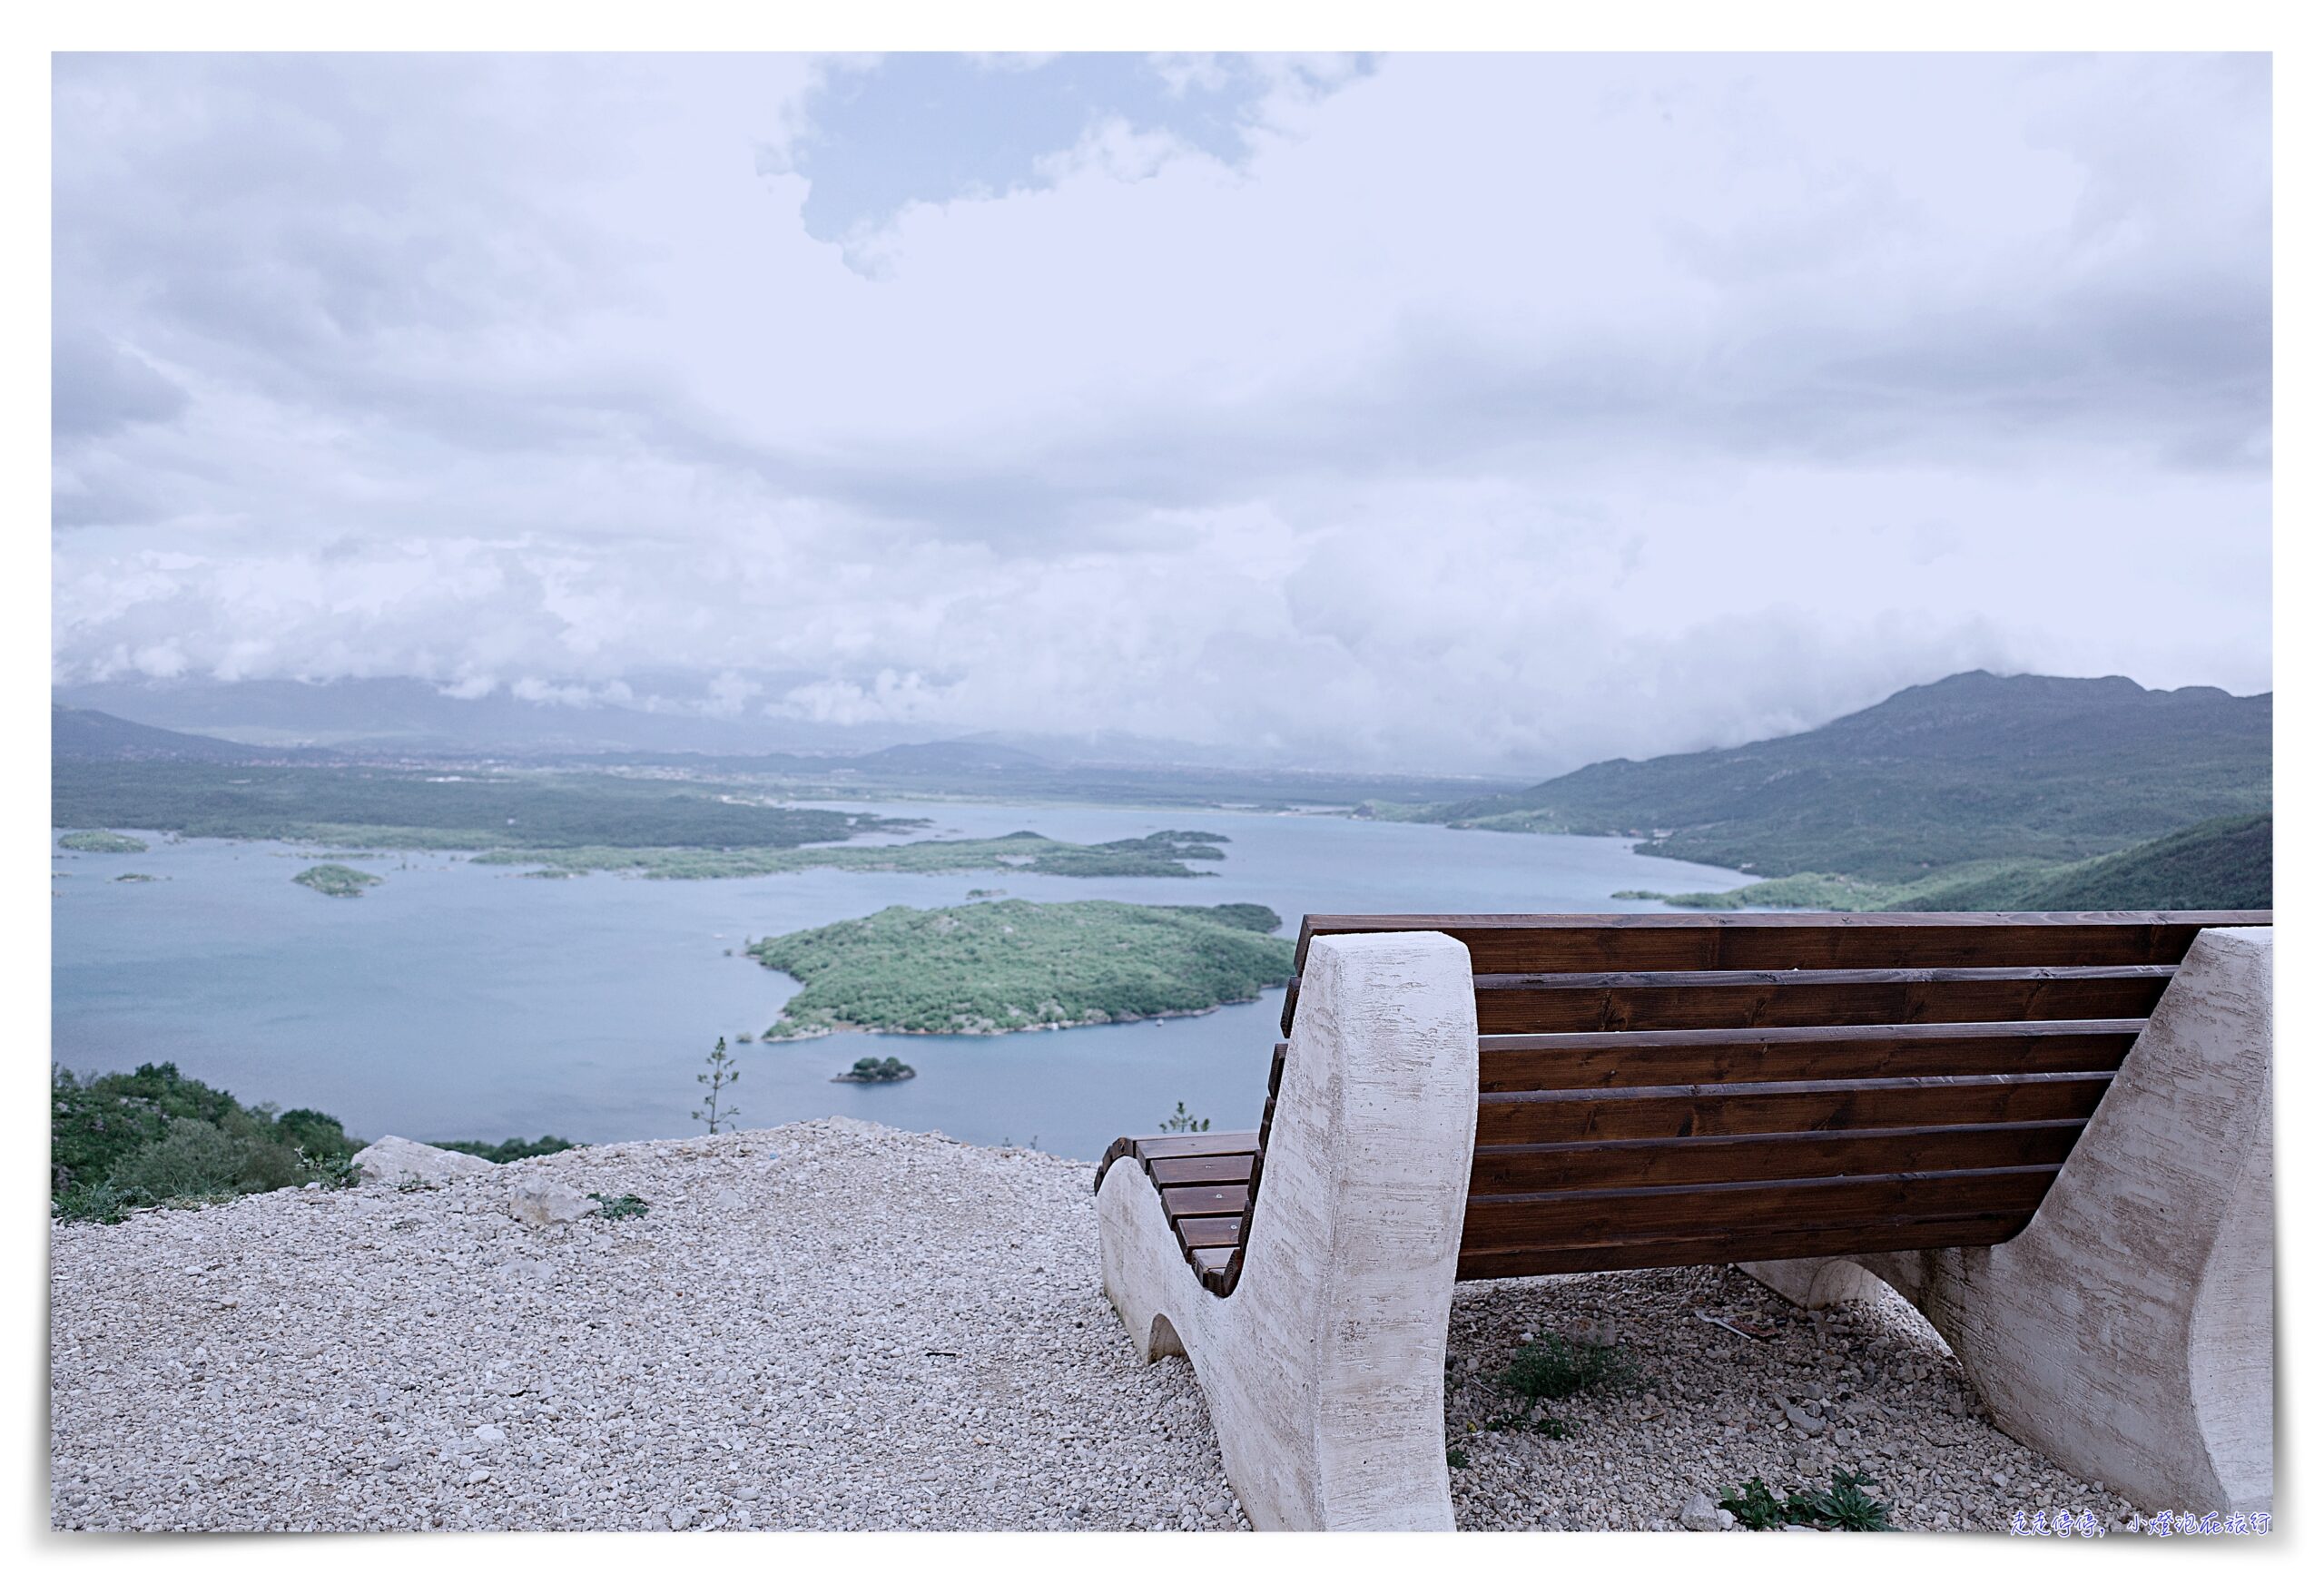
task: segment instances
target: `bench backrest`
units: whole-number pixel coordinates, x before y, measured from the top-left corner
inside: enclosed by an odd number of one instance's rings
[[[2270,925],[2270,911],[2041,914],[1718,914],[1310,916],[1302,922],[1295,971],[1318,934],[1433,930],[1459,939],[1471,952],[1480,1028],[1478,1127],[1458,1273],[1478,1278],[1990,1244],[2012,1238],[2033,1216],[2198,932],[2206,928]],[[1189,1261],[1213,1292],[1234,1288],[1288,1046],[1277,1045],[1258,1131],[1121,1139],[1105,1158],[1135,1157],[1157,1184]],[[1289,1034],[1299,998],[1296,977],[1286,991],[1282,1027]]]
[[[1459,1268],[1463,1279],[1998,1244],[2028,1223],[2200,929],[2270,923],[2269,912],[2030,914],[1634,914],[1573,916],[1311,916],[1302,922],[1297,966],[1316,935],[1428,929],[1460,939],[1472,953],[1481,1037],[1478,1137]],[[1296,978],[1285,996],[1285,1033],[1296,1010]]]

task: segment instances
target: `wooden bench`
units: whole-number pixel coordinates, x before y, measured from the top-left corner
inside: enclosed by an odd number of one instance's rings
[[[1423,1052],[1463,1111],[1441,1103],[1443,1140],[1425,1147],[1462,1157],[1418,1169],[1392,1148],[1370,1155],[1380,1195],[1450,1197],[1436,1246],[1409,1251],[1452,1280],[1739,1263],[1790,1296],[1837,1296],[1869,1262],[1953,1335],[1978,1325],[1946,1314],[1997,1283],[1983,1251],[2011,1243],[2043,1215],[2122,1074],[2207,930],[2230,958],[2208,968],[2241,1017],[2186,1080],[2231,1089],[2226,1109],[2240,1120],[2197,1117],[2196,1173],[2230,1181],[2265,1127],[2267,913],[1309,917],[1303,924],[1264,1106],[1256,1131],[1122,1138],[1098,1167],[1100,1200],[1116,1176],[1141,1182],[1151,1205],[1108,1214],[1108,1287],[1147,1354],[1190,1350],[1217,1415],[1231,1311],[1267,1256],[1262,1243],[1303,1061],[1343,1064],[1341,1084]],[[2058,1414],[2058,1399],[2092,1383],[2029,1386],[1984,1357],[1964,1361],[1998,1417],[2069,1468],[2102,1475],[2134,1499],[2226,1500],[2250,1436],[2147,1473]],[[1356,1524],[1450,1521],[1439,1422],[1429,1470],[1389,1468],[1345,1513]],[[1158,1219],[1189,1294],[1156,1309],[1128,1244]],[[1287,1526],[1332,1526],[1328,1483],[1243,1500]],[[1305,1161],[1301,1191],[1344,1202],[1283,1205],[1304,1222],[1362,1220],[1363,1177],[1320,1185]],[[1433,983],[1446,1026],[1394,1033],[1400,973]],[[2159,1163],[2176,1210],[2197,1219],[2186,1160]],[[1308,1116],[1302,1150],[1329,1153],[1355,1140]],[[1320,952],[1345,957],[1308,1027]],[[1385,1024],[1345,1048],[1348,1022]],[[1393,1081],[1371,1101],[1393,1118]]]

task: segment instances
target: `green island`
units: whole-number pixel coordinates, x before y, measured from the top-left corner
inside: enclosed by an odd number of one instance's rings
[[[327,896],[340,898],[359,897],[367,888],[384,882],[380,878],[340,864],[326,863],[313,866],[293,876],[293,882],[305,886]]]
[[[504,849],[477,853],[471,862],[523,867],[535,878],[566,878],[595,870],[630,872],[658,880],[740,878],[816,869],[921,873],[996,870],[1071,877],[1195,878],[1207,871],[1188,867],[1189,860],[1217,860],[1225,856],[1219,846],[1229,839],[1211,832],[1171,831],[1092,845],[1057,841],[1027,830],[995,838],[836,847],[733,849],[578,847],[567,849]]]
[[[907,1080],[916,1077],[916,1069],[894,1057],[877,1058],[866,1057],[859,1058],[849,1071],[835,1075],[831,1081],[861,1084],[881,1084]]]
[[[1157,907],[1098,900],[1042,903],[1009,900],[930,909],[892,907],[873,915],[754,942],[745,953],[803,984],[763,1037],[772,1040],[805,1038],[842,1030],[919,1034],[996,1034],[1196,1014],[1252,998],[1291,976],[1294,944],[1273,934],[1281,920],[1272,909],[1255,904]]]
[[[112,854],[143,853],[151,849],[143,840],[107,830],[74,831],[59,837],[56,844],[63,849],[81,852]]]
[[[114,882],[141,883],[156,882],[160,877],[140,872],[127,872],[114,876]]]

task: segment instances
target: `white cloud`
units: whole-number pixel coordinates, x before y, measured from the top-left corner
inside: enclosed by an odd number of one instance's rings
[[[1126,730],[1199,742],[1273,744],[1286,759],[1534,772],[1799,724],[1975,664],[2269,685],[2269,109],[2264,61],[2180,59],[1423,57],[1354,75],[1271,63],[1230,158],[1157,125],[1100,115],[1018,187],[901,203],[877,231],[883,279],[868,281],[801,222],[814,177],[783,159],[815,70],[785,58],[66,60],[57,91],[56,675],[425,675],[466,696],[512,683],[564,702],[600,699],[645,670],[693,674],[703,708],[941,729]],[[1223,67],[1174,65],[1191,92]]]

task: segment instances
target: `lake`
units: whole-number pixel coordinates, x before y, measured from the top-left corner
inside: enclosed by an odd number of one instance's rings
[[[357,1136],[497,1139],[549,1132],[586,1142],[678,1136],[699,1132],[696,1074],[714,1040],[727,1036],[745,1074],[736,1093],[743,1126],[844,1113],[982,1144],[1030,1145],[1089,1160],[1122,1132],[1151,1131],[1181,1101],[1219,1129],[1255,1126],[1263,1100],[1281,992],[1207,1016],[996,1037],[842,1036],[784,1045],[733,1047],[734,1034],[763,1030],[797,985],[739,954],[745,940],[877,911],[956,904],[974,887],[1037,901],[1093,898],[1156,903],[1257,901],[1275,909],[1292,932],[1303,912],[1659,910],[1660,903],[1612,902],[1619,889],[1727,890],[1749,877],[1634,853],[1620,840],[1450,830],[1321,815],[960,803],[848,803],[874,812],[932,820],[925,837],[984,837],[1022,829],[1083,843],[1194,827],[1230,837],[1215,878],[1072,879],[1019,874],[911,875],[826,870],[709,881],[649,880],[601,873],[565,881],[423,853],[356,861],[387,880],[355,900],[328,898],[289,881],[315,860],[310,847],[153,837],[143,855],[54,854],[53,1058],[75,1071],[121,1070],[161,1060],[246,1101],[312,1107],[336,1115]],[[880,1087],[829,1080],[863,1054],[897,1055],[919,1069],[914,1080]],[[124,872],[156,876],[153,883],[117,882]]]

